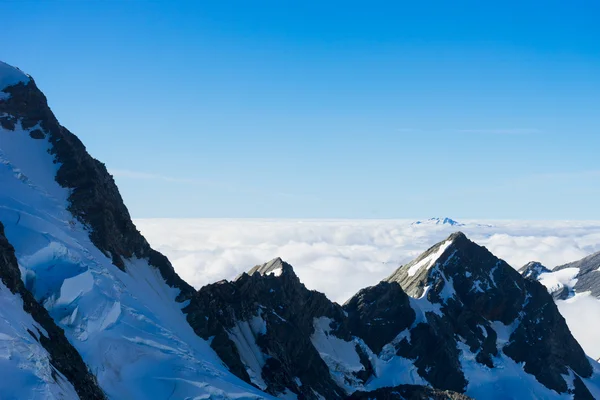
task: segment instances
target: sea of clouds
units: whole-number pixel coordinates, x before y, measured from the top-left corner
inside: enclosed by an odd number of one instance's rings
[[[135,223],[154,248],[164,253],[172,262],[177,272],[188,282],[197,288],[224,279],[231,279],[254,266],[279,257],[290,263],[307,288],[325,293],[332,300],[343,303],[362,288],[376,284],[400,266],[457,230],[463,231],[470,239],[482,245],[517,269],[530,261],[539,261],[550,268],[580,259],[600,250],[600,221],[461,221],[461,227],[425,221],[418,225],[411,220],[336,220],[248,219],[137,219]],[[588,309],[596,321],[600,304],[595,298],[580,297],[559,306],[572,331],[591,357],[600,357],[600,343],[593,335],[600,330],[600,322],[592,327],[582,316]]]

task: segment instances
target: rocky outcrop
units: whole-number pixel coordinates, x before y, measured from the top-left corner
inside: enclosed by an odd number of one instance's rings
[[[79,354],[66,338],[62,329],[57,326],[44,307],[37,302],[29,291],[25,287],[22,281],[16,258],[14,254],[14,250],[4,235],[4,227],[0,222],[0,278],[4,284],[12,293],[20,296],[23,301],[23,310],[27,313],[45,330],[48,335],[38,331],[38,335],[31,334],[34,338],[39,336],[39,342],[49,354],[51,365],[65,377],[73,386],[81,399],[97,400],[106,398],[98,385],[95,378],[89,371]]]
[[[345,339],[351,339],[346,325],[344,312],[340,306],[330,301],[321,293],[309,290],[302,284],[290,265],[280,259],[276,259],[252,269],[249,274],[244,273],[233,282],[223,281],[203,287],[192,299],[185,311],[189,322],[199,336],[211,341],[211,345],[220,357],[237,376],[272,394],[279,394],[290,391],[307,399],[316,399],[320,395],[328,399],[341,399],[347,395],[332,379],[328,367],[311,341],[315,318],[326,317],[332,321],[332,334]],[[248,356],[248,352],[260,353]],[[250,358],[260,361],[255,364]]]
[[[168,284],[181,290],[180,301],[189,298],[194,292],[193,288],[179,277],[166,257],[152,249],[133,223],[112,176],[108,172],[104,164],[91,157],[80,140],[66,128],[60,125],[47,103],[46,97],[37,87],[34,80],[30,78],[27,82],[21,82],[2,90],[10,96],[0,102],[0,123],[4,129],[13,130],[18,122],[25,129],[33,129],[30,134],[34,139],[47,137],[51,144],[56,163],[60,164],[55,180],[62,186],[70,190],[69,209],[76,218],[89,228],[91,241],[108,256],[112,258],[114,264],[124,270],[125,266],[123,259],[135,257],[148,259],[152,265],[159,269]]]
[[[538,262],[533,261],[526,264],[517,271],[524,277],[535,280],[538,280],[539,276],[542,274],[551,272],[551,270],[547,268]]]
[[[538,281],[542,278],[547,274],[552,274],[552,271],[544,266],[538,262],[529,262],[520,269],[519,271],[523,277],[531,280]],[[555,300],[564,300],[572,296],[573,294],[572,288],[565,286],[556,286],[558,287],[548,288],[550,293]]]
[[[519,325],[510,337],[510,343],[501,350],[518,363],[524,363],[525,371],[535,376],[537,380],[549,388],[561,393],[569,392],[568,385],[563,376],[568,374],[568,367],[576,373],[575,382],[580,394],[574,398],[587,399],[593,398],[578,377],[590,377],[592,373],[592,367],[580,346],[571,334],[564,319],[558,310],[551,296],[541,284],[532,280],[525,280],[523,284],[528,297],[522,308]]]
[[[375,354],[379,354],[385,345],[391,342],[398,334],[411,326],[416,318],[416,314],[410,305],[409,297],[397,283],[382,282],[375,286],[363,289],[342,306],[347,313],[349,329],[353,335],[361,338]]]
[[[594,296],[600,298],[600,252],[598,252],[574,262],[559,266],[553,269],[553,272],[559,271],[571,268],[576,268],[579,270],[575,276],[576,282],[571,290],[576,293],[590,292]]]

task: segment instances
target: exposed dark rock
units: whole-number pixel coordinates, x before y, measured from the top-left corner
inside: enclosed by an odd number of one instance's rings
[[[577,400],[596,400],[590,392],[584,383],[579,376],[575,376],[573,384],[574,388],[573,393],[573,398]]]
[[[111,257],[114,264],[124,270],[125,266],[123,258],[135,257],[148,259],[151,264],[160,270],[161,274],[168,284],[181,290],[179,300],[187,299],[195,292],[193,288],[179,277],[166,257],[152,249],[133,223],[112,176],[108,172],[104,164],[91,157],[79,139],[68,130],[59,124],[49,107],[45,96],[37,87],[32,78],[26,83],[22,83],[2,89],[11,96],[6,100],[0,102],[0,115],[7,114],[0,122],[5,129],[15,130],[15,122],[19,120],[23,129],[33,129],[30,134],[38,138],[47,135],[52,145],[52,153],[55,157],[55,161],[60,164],[56,179],[61,186],[70,189],[69,211],[90,230],[90,237],[95,246]]]
[[[572,336],[548,293],[539,283],[522,277],[518,272],[484,248],[470,241],[461,233],[456,233],[427,251],[413,262],[401,267],[384,282],[362,290],[345,304],[342,309],[319,293],[308,291],[300,282],[290,266],[278,259],[252,269],[252,275],[243,274],[234,282],[222,282],[202,288],[186,310],[191,324],[200,336],[213,339],[212,346],[239,377],[251,381],[228,333],[241,321],[248,321],[259,314],[267,323],[266,333],[257,335],[256,341],[270,360],[261,372],[270,393],[280,393],[286,388],[310,398],[313,389],[328,398],[340,398],[343,394],[331,379],[326,365],[310,342],[314,318],[326,316],[333,320],[332,333],[348,342],[354,336],[362,340],[374,354],[379,354],[386,345],[393,344],[397,355],[412,360],[420,376],[437,389],[453,392],[442,396],[464,392],[468,383],[460,364],[462,342],[484,368],[495,368],[496,357],[507,356],[524,365],[524,370],[536,377],[541,384],[560,393],[573,392],[577,399],[591,395],[583,383],[577,385],[574,391],[570,390],[564,378],[572,370],[580,377],[589,377],[593,370],[581,348]],[[356,350],[365,369],[354,376],[364,383],[375,374],[365,350],[357,345]],[[496,322],[516,327],[504,347],[497,347],[498,337],[494,327]],[[418,321],[416,311],[424,301],[430,304]],[[389,396],[397,393],[386,389],[370,396]],[[294,377],[301,377],[302,386],[295,384]],[[405,292],[413,294],[412,300]]]
[[[450,391],[439,390],[423,386],[411,385],[399,385],[401,386],[383,388],[369,392],[354,392],[347,400],[468,400],[472,398],[462,394]]]
[[[411,330],[411,339],[410,344],[405,338],[397,347],[397,355],[413,360],[418,369],[419,375],[426,379],[436,388],[461,392],[465,391],[467,383],[459,361],[459,351],[456,346],[453,329],[446,317],[442,318],[434,314],[429,314],[427,323],[420,323]]]
[[[525,371],[533,375],[545,386],[562,393],[567,392],[569,387],[560,374],[568,374],[567,366],[584,378],[592,375],[592,367],[580,346],[571,334],[565,321],[545,287],[535,280],[525,280],[525,285],[528,297],[523,309],[523,316],[520,324],[511,336],[509,345],[502,350],[518,363],[523,362]],[[585,388],[581,388],[582,393]]]
[[[4,235],[4,227],[0,222],[0,278],[4,284],[13,294],[17,294],[22,298],[24,312],[28,313],[48,334],[47,338],[43,333],[39,331],[39,343],[49,352],[51,365],[65,377],[73,386],[81,399],[105,399],[104,393],[98,385],[94,376],[89,371],[76,349],[70,344],[61,328],[57,326],[44,307],[39,304],[25,287],[22,281],[13,248]],[[29,332],[35,340],[36,335]]]
[[[392,341],[398,334],[412,325],[415,319],[415,311],[411,308],[408,296],[396,282],[382,282],[375,286],[363,289],[342,306],[348,315],[348,322],[351,333],[363,339],[375,354],[379,354],[384,346]]]
[[[387,281],[399,283],[405,291],[415,297],[425,296],[428,301],[441,306],[441,315],[427,312],[427,322],[412,328],[410,345],[406,340],[399,344],[399,354],[414,360],[419,369],[419,373],[437,388],[463,391],[460,365],[458,361],[457,339],[466,344],[478,362],[492,368],[494,357],[502,351],[514,360],[525,364],[525,371],[533,375],[547,387],[561,393],[568,392],[568,386],[562,375],[568,375],[568,367],[583,377],[589,377],[593,370],[582,349],[572,336],[551,297],[540,283],[523,277],[506,263],[492,255],[488,250],[468,240],[465,235],[459,232],[433,247],[412,262],[399,268]],[[490,323],[495,321],[508,325],[516,322],[518,326],[510,337],[509,344],[506,348],[496,348],[496,334]],[[427,343],[434,343],[428,350]]]
[[[45,135],[42,130],[38,129],[34,129],[29,132],[30,137],[34,139],[44,139],[45,137]]]
[[[538,281],[543,274],[552,273],[552,271],[544,266],[538,262],[530,262],[523,266],[519,271],[523,277],[534,280]],[[564,300],[572,296],[573,294],[569,287],[563,286],[552,291],[551,295],[554,299],[559,300]]]
[[[582,293],[588,291],[594,296],[600,298],[600,252],[597,252],[578,261],[556,267],[553,271],[563,270],[569,268],[578,268],[579,272],[575,277],[577,281],[572,289],[578,293]]]
[[[545,273],[549,273],[552,271],[538,262],[533,261],[528,263],[519,269],[519,271],[523,277],[535,280],[537,280],[541,274]]]
[[[188,320],[198,335],[206,339],[213,337],[211,346],[237,376],[252,383],[228,333],[237,325],[258,316],[266,323],[266,331],[257,335],[256,342],[260,348],[269,358],[261,373],[262,378],[267,385],[266,391],[273,394],[280,393],[287,387],[302,398],[310,399],[317,398],[316,391],[328,399],[342,399],[347,395],[331,378],[329,369],[310,340],[314,330],[314,318],[329,317],[335,325],[331,333],[350,341],[350,336],[341,306],[328,300],[322,293],[307,290],[295,274],[291,266],[278,258],[266,264],[253,268],[250,274],[243,274],[232,282],[223,281],[203,287],[192,299],[189,306],[184,310],[188,316]],[[301,385],[296,382],[296,378],[300,380]]]

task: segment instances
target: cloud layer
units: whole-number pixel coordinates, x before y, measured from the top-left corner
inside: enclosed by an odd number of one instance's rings
[[[197,288],[222,279],[231,279],[254,266],[279,256],[293,265],[297,274],[308,287],[325,293],[333,300],[342,303],[363,287],[375,284],[390,274],[400,265],[409,261],[456,230],[462,230],[473,240],[487,248],[517,269],[529,261],[536,260],[550,267],[579,259],[600,249],[600,222],[460,221],[466,224],[460,227],[421,224],[416,226],[405,220],[346,220],[186,219],[142,219],[134,221],[153,246],[168,256],[181,276]]]
[[[409,261],[456,230],[461,230],[472,240],[484,246],[517,269],[529,261],[536,260],[551,268],[578,259],[600,250],[600,222],[536,221],[462,221],[464,226],[432,225],[411,225],[413,221],[399,220],[296,220],[236,219],[141,219],[134,222],[153,246],[169,257],[178,273],[196,288],[223,279],[231,279],[254,266],[279,256],[293,265],[295,271],[308,288],[323,292],[332,300],[343,303],[360,289],[375,284],[392,273],[398,266]],[[588,354],[595,358],[600,357],[600,342],[597,337],[600,327],[597,316],[600,311],[600,301],[585,295],[558,304],[574,335]]]

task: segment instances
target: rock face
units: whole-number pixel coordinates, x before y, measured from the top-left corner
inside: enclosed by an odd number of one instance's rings
[[[548,290],[556,300],[565,300],[573,296],[578,293],[583,293],[588,292],[592,295],[600,299],[600,251],[580,260],[556,267],[552,270],[547,269],[536,262],[530,262],[519,270],[524,277],[540,281]]]
[[[349,339],[348,329],[343,323],[345,316],[341,307],[329,301],[323,294],[306,289],[295,274],[291,266],[280,259],[275,259],[263,265],[256,266],[247,274],[242,275],[232,282],[224,281],[206,286],[199,290],[185,310],[191,325],[199,336],[211,341],[211,346],[237,376],[272,394],[281,394],[288,391],[307,398],[318,398],[319,394],[328,399],[345,398],[345,392],[331,379],[328,367],[311,341],[314,330],[314,318],[325,317],[331,319],[332,329],[331,335]]]
[[[348,324],[352,334],[363,339],[375,354],[379,354],[385,345],[391,342],[398,334],[411,326],[415,320],[417,314],[411,307],[409,297],[397,283],[382,282],[373,287],[363,289],[343,305],[348,317]]]
[[[576,279],[576,283],[570,288],[573,292],[580,293],[588,291],[595,297],[600,298],[600,251],[578,261],[570,263],[554,268],[552,272],[563,271],[572,268],[576,268],[580,271],[572,279]]]
[[[412,262],[398,269],[387,281],[396,282],[410,295],[432,304],[434,312],[426,312],[425,321],[418,324],[411,329],[410,341],[403,341],[398,347],[398,353],[415,361],[421,375],[437,388],[465,391],[469,377],[465,375],[464,355],[469,352],[477,362],[472,367],[493,368],[507,356],[517,363],[524,363],[524,369],[546,387],[560,393],[573,393],[572,384],[563,378],[573,372],[575,381],[592,376],[592,368],[582,349],[570,333],[565,322],[545,288],[537,282],[524,278],[503,261],[496,258],[488,250],[473,243],[461,233],[457,233],[436,245]],[[434,343],[435,352],[426,349],[429,343]],[[592,397],[586,389],[580,398]]]
[[[519,271],[523,277],[535,280],[538,280],[539,276],[542,274],[551,272],[551,270],[547,268],[538,262],[532,261],[523,266]]]
[[[46,332],[38,331],[37,335],[30,331],[28,332],[35,338],[39,338],[39,342],[50,355],[50,364],[70,382],[80,399],[105,399],[104,393],[98,385],[95,378],[89,371],[78,352],[67,340],[62,329],[57,326],[44,307],[35,300],[30,292],[25,289],[14,253],[14,249],[9,243],[4,234],[4,227],[0,222],[0,281],[13,293],[22,298],[24,312],[31,315],[33,319]],[[55,381],[61,384],[55,371],[52,375]]]
[[[518,270],[523,277],[536,281],[546,282],[545,278],[553,275],[552,271],[538,262],[530,262]],[[567,285],[563,285],[560,280],[556,280],[552,286],[546,288],[555,300],[564,300],[570,297],[574,294],[573,288]]]
[[[529,390],[533,397],[564,393],[579,399],[593,398],[582,379],[592,376],[592,366],[579,345],[574,339],[545,288],[534,280],[524,278],[506,263],[466,238],[461,232],[436,245],[377,285],[362,290],[342,307],[327,300],[324,295],[307,290],[300,282],[290,265],[278,259],[256,267],[233,282],[223,281],[200,289],[186,310],[190,323],[199,335],[209,340],[217,353],[238,376],[273,394],[295,393],[309,399],[322,394],[326,398],[340,398],[357,390],[356,398],[395,398],[397,391],[381,388],[385,379],[402,372],[385,368],[402,362],[413,378],[402,378],[419,387],[406,396],[417,396],[426,393],[425,384],[450,393],[434,393],[441,398],[459,398],[457,392],[478,398],[491,385],[502,388],[491,398],[501,398],[517,391]],[[515,376],[520,381],[531,380],[528,387],[513,387]],[[346,359],[335,354],[344,349]],[[512,375],[502,377],[509,368]]]

